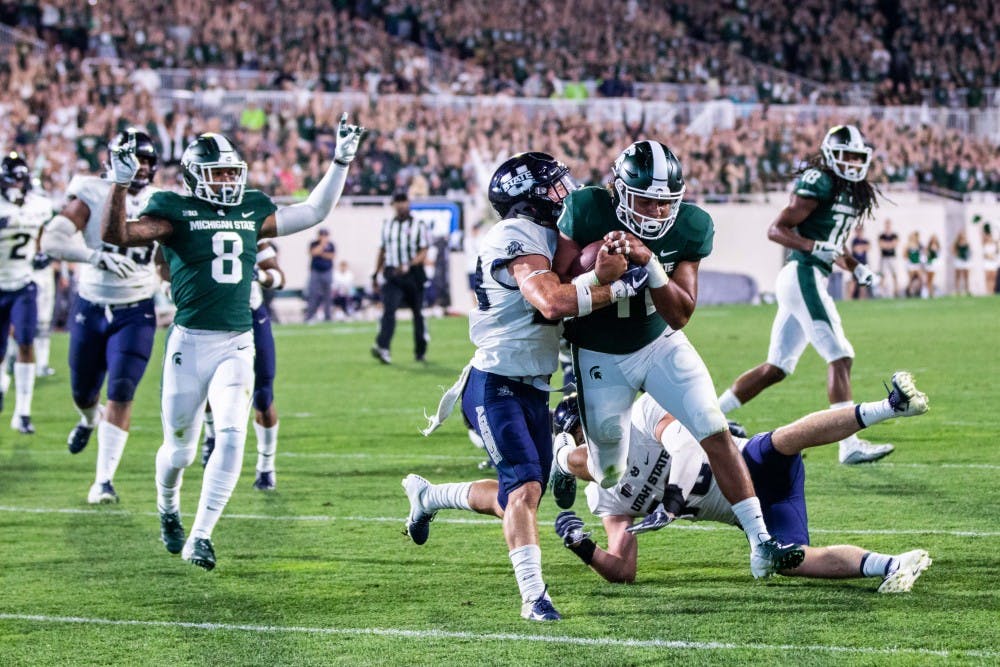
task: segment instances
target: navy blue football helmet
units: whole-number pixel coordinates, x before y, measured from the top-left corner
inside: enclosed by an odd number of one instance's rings
[[[542,152],[527,152],[514,155],[500,165],[491,178],[489,189],[489,200],[501,219],[524,216],[543,226],[554,227],[562,209],[563,201],[576,187],[571,177],[567,166],[550,155]]]
[[[19,205],[23,203],[27,193],[31,188],[31,179],[29,166],[23,156],[17,152],[12,151],[0,162],[0,194],[8,201],[14,204]]]
[[[568,395],[561,401],[557,405],[553,412],[553,428],[555,434],[564,433],[572,434],[580,424],[580,416],[578,396],[575,392]]]

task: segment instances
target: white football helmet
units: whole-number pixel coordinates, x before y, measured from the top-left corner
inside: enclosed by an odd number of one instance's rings
[[[850,182],[859,182],[865,180],[871,161],[872,149],[866,142],[861,132],[854,125],[842,125],[834,127],[828,131],[821,145],[821,151],[827,166],[839,177]],[[857,161],[858,156],[863,158],[862,162]],[[846,159],[851,156],[855,159]]]

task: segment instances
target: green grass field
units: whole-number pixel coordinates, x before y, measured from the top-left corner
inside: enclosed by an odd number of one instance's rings
[[[866,438],[896,443],[897,451],[881,464],[848,468],[837,464],[835,447],[809,450],[806,461],[813,543],[849,543],[890,553],[925,547],[935,560],[910,595],[878,596],[875,581],[751,580],[745,539],[732,527],[677,527],[640,537],[639,582],[629,586],[607,585],[562,547],[551,526],[558,509],[547,495],[539,512],[544,573],[563,622],[533,625],[519,618],[519,599],[498,520],[459,512],[439,513],[427,544],[418,548],[401,533],[408,506],[399,479],[411,471],[435,481],[476,480],[482,455],[470,445],[457,415],[429,440],[419,435],[423,417],[471,354],[464,319],[435,320],[427,367],[413,363],[409,324],[401,324],[394,346],[395,365],[383,368],[369,356],[375,323],[278,327],[277,406],[281,414],[277,491],[266,495],[251,488],[255,456],[252,430],[241,481],[213,537],[220,565],[210,574],[166,553],[159,539],[153,479],[154,453],[160,442],[158,387],[162,337],[136,401],[133,430],[116,482],[121,504],[94,508],[84,502],[93,476],[96,441],[76,457],[66,452],[65,437],[75,420],[69,393],[65,335],[56,335],[52,355],[59,375],[38,382],[35,397],[36,437],[20,436],[8,429],[9,403],[0,425],[0,664],[254,665],[467,664],[657,665],[679,660],[684,664],[916,664],[1000,662],[1000,447],[996,401],[1000,359],[1000,304],[994,299],[842,303],[841,313],[857,354],[853,383],[856,400],[883,398],[882,382],[897,368],[910,369],[932,402],[927,416],[873,427]],[[773,306],[701,308],[687,329],[720,387],[765,356]],[[768,429],[826,405],[824,364],[810,349],[794,375],[734,414],[752,431]],[[197,462],[188,472],[181,502],[187,526],[192,520],[203,471]],[[604,542],[598,521],[591,516],[596,540]],[[582,492],[575,509],[587,514]]]

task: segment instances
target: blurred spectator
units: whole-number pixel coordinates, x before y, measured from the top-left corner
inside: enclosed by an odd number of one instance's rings
[[[982,230],[982,247],[985,284],[987,293],[1000,293],[1000,274],[998,274],[998,268],[1000,268],[1000,245],[993,233],[990,223],[983,223]]]
[[[892,228],[892,221],[887,218],[884,223],[884,227],[878,238],[880,257],[878,268],[881,284],[880,295],[894,297],[898,296],[898,264],[897,249],[899,242],[898,236]]]
[[[905,293],[907,297],[920,297],[924,290],[924,250],[920,241],[920,236],[918,231],[913,231],[908,237],[906,248],[907,268],[907,285]]]
[[[868,265],[868,253],[870,249],[870,242],[864,235],[864,231],[863,227],[857,227],[853,238],[850,243],[850,251],[853,258],[860,264]],[[856,300],[859,299],[867,299],[872,297],[871,285],[861,285],[852,273],[851,280],[852,285],[851,292],[851,298]]]
[[[936,294],[935,275],[937,273],[941,252],[941,248],[940,241],[936,234],[932,234],[929,239],[925,252],[924,277],[925,284],[924,291],[921,295],[927,298],[934,298]]]
[[[346,319],[352,319],[354,315],[361,307],[361,298],[358,292],[355,275],[348,262],[343,260],[337,263],[332,279],[333,299],[334,306],[339,310],[339,317]],[[339,318],[337,313],[335,313],[335,319]]]
[[[307,291],[308,300],[305,315],[305,322],[313,324],[317,322],[317,314],[321,308],[324,321],[332,321],[332,304],[331,289],[333,277],[333,267],[335,255],[335,245],[330,239],[328,229],[322,228],[318,231],[317,236],[310,244],[310,266],[309,281]]]
[[[954,271],[954,292],[958,295],[970,295],[969,284],[969,270],[971,262],[971,248],[964,230],[960,230],[953,243],[952,247]]]

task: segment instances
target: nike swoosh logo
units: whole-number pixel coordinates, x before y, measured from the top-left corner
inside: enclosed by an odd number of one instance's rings
[[[254,214],[254,211],[251,211],[241,214],[241,217],[245,219],[249,217]]]
[[[660,257],[667,257],[679,251],[673,250],[675,251],[670,251],[666,252],[662,251],[659,252]]]
[[[250,346],[248,345],[244,346],[238,347],[236,348],[239,352],[240,351],[247,349]]]
[[[262,318],[256,321],[260,324],[261,324],[265,323],[267,320],[267,318]]]
[[[148,313],[143,316],[147,319],[152,319],[156,316]]]
[[[645,456],[644,466],[645,465],[647,465],[649,461],[649,453],[647,452]]]

